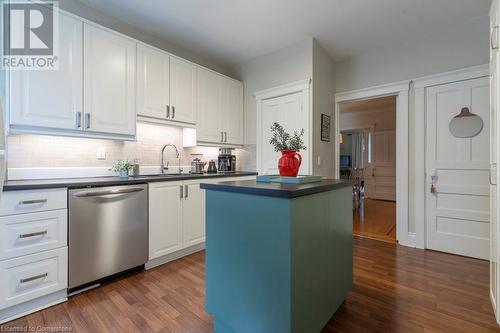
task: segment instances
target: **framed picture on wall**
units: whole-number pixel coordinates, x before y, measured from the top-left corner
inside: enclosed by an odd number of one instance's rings
[[[330,116],[325,114],[321,114],[321,141],[330,142],[330,132],[331,122],[331,118]]]

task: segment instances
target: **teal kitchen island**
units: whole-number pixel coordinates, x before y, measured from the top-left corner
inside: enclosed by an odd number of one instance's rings
[[[214,320],[215,333],[307,333],[320,332],[337,309],[345,299],[353,284],[352,187],[350,181],[336,180],[324,180],[320,182],[298,185],[241,181],[200,184],[206,191],[206,309]]]

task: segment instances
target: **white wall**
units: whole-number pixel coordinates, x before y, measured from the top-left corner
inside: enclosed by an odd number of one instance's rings
[[[313,44],[313,75],[312,94],[313,116],[313,174],[329,177],[334,177],[335,150],[334,129],[334,103],[335,81],[335,64],[326,51],[314,39]],[[331,123],[330,142],[321,141],[321,114],[328,114],[331,118]],[[320,164],[318,164],[318,157],[320,157]]]
[[[409,38],[407,42],[377,48],[357,56],[336,63],[336,86],[337,92],[346,91],[405,80],[477,65],[488,63],[489,37],[489,20],[487,16],[456,24],[443,30],[434,31],[423,37],[417,38]]]
[[[239,79],[243,81],[245,86],[244,99],[245,121],[245,143],[249,145],[256,145],[256,105],[254,97],[255,92],[288,83],[305,79],[312,78],[312,43],[312,39],[307,39],[299,43],[256,58],[241,65],[236,69],[236,74]]]

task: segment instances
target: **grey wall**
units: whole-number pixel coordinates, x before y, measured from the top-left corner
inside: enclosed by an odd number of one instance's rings
[[[404,80],[408,80],[420,77],[487,63],[489,55],[489,20],[487,16],[460,23],[438,31],[434,31],[423,37],[416,39],[410,39],[406,42],[377,48],[355,57],[336,63],[336,84],[337,92],[345,91]]]
[[[314,39],[313,44],[313,76],[312,93],[313,115],[313,143],[312,147],[313,151],[313,174],[330,177],[334,177],[335,150],[334,125],[334,103],[335,81],[335,64],[326,51]],[[321,114],[325,114],[331,116],[331,123],[330,142],[321,141]],[[318,164],[318,157],[320,157],[320,164]]]
[[[105,14],[84,4],[77,0],[63,0],[59,2],[60,8],[66,11],[114,30],[169,52],[173,54],[229,76],[234,77],[234,72],[231,67],[210,59],[203,58],[189,51],[179,47],[158,36],[156,36],[136,27]]]
[[[313,73],[312,58],[312,39],[308,39],[299,43],[256,58],[241,65],[236,70],[236,74],[239,79],[243,81],[245,86],[244,99],[245,123],[245,144],[256,144],[256,104],[253,96],[255,92],[284,84],[309,78],[312,78]]]

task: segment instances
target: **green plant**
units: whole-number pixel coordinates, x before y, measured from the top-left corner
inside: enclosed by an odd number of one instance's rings
[[[285,150],[296,150],[294,151],[306,150],[306,147],[303,142],[302,137],[305,131],[302,128],[300,132],[294,131],[294,135],[290,135],[279,123],[275,122],[271,127],[271,137],[270,142],[274,147],[275,151],[278,152]]]
[[[113,165],[111,169],[115,172],[128,172],[134,168],[134,164],[132,161],[128,160],[117,160]]]

